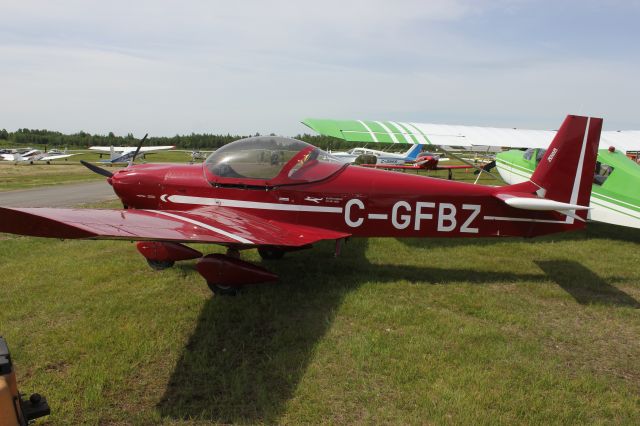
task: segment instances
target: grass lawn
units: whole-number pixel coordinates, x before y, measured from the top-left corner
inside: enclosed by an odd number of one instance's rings
[[[79,163],[80,160],[95,162],[99,161],[99,155],[95,153],[85,153],[71,157],[66,160],[60,160],[52,161],[51,164],[37,163],[33,165],[27,164],[16,164],[12,162],[0,161],[0,191],[23,189],[52,185],[98,180],[104,180],[104,177],[95,174]],[[147,160],[157,162],[188,162],[190,158],[185,152],[166,152],[147,156]],[[108,165],[99,165],[114,172],[124,165],[112,166]]]
[[[89,181],[104,179],[103,177],[91,172],[83,166],[76,162],[67,164],[55,163],[50,165],[42,164],[31,165],[21,164],[17,165],[7,162],[0,162],[0,192],[4,191],[20,189],[26,189],[51,185]]]
[[[189,260],[161,273],[150,270],[130,242],[62,241],[0,235],[0,331],[10,343],[23,393],[37,391],[48,397],[53,413],[44,424],[88,424],[333,423],[441,424],[586,423],[640,423],[640,260],[638,231],[591,223],[587,232],[531,240],[507,239],[446,240],[355,239],[345,246],[341,257],[333,259],[333,245],[328,243],[269,262],[261,262],[253,249],[242,255],[280,274],[278,284],[257,286],[236,297],[213,297]],[[222,250],[213,246],[196,246],[208,252]]]

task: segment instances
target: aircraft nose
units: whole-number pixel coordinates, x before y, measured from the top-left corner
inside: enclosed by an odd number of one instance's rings
[[[165,170],[152,169],[146,170],[137,166],[133,168],[128,168],[118,171],[109,179],[109,183],[113,186],[115,192],[125,205],[137,208],[154,208],[160,193],[165,176]]]

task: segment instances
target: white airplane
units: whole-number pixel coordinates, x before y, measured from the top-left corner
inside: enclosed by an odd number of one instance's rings
[[[331,155],[347,163],[354,163],[358,157],[362,155],[371,155],[377,157],[377,164],[402,165],[406,163],[415,161],[420,153],[423,145],[419,144],[414,144],[404,153],[393,153],[382,151],[365,148],[354,148],[345,152],[331,152]]]
[[[133,156],[136,151],[137,147],[125,147],[103,146],[93,146],[88,149],[101,152],[109,153],[110,157],[109,160],[103,160],[104,163],[127,163]],[[150,146],[140,148],[139,154],[144,158],[144,154],[159,151],[172,149],[176,146]]]
[[[66,151],[57,151],[45,152],[35,149],[29,149],[27,150],[20,149],[16,150],[10,150],[13,151],[0,154],[0,158],[5,161],[12,161],[16,163],[23,163],[21,162],[32,164],[37,161],[43,161],[50,165],[50,161],[71,157],[78,154],[67,154]]]

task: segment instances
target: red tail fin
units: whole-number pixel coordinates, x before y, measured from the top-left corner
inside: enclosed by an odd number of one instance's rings
[[[530,180],[540,188],[537,192],[539,196],[549,199],[575,205],[588,206],[590,197],[596,159],[603,119],[569,115],[567,116]]]
[[[566,216],[563,222],[546,222],[550,223],[561,223],[561,225],[550,225],[541,227],[530,235],[534,235],[582,228],[587,217],[587,210],[589,205],[597,152],[602,124],[602,119],[568,115],[529,181],[497,189],[495,196],[512,207],[526,210],[545,211],[556,211]]]

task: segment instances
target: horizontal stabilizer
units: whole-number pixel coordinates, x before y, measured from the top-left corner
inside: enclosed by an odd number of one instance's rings
[[[555,211],[576,210],[586,210],[591,209],[591,207],[567,203],[549,199],[527,196],[517,196],[509,194],[496,194],[496,197],[500,199],[510,206],[518,209],[542,211]]]

